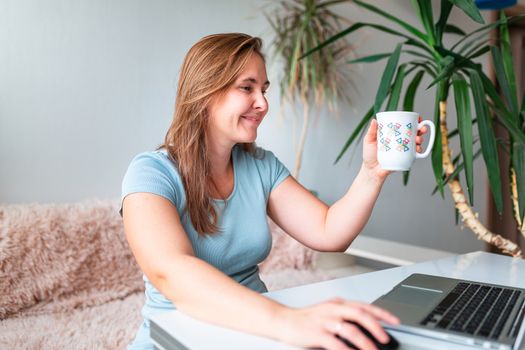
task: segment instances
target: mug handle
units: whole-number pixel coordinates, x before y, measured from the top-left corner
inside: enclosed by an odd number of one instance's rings
[[[429,142],[426,149],[424,153],[420,153],[416,152],[415,156],[417,157],[415,158],[426,158],[430,153],[432,149],[434,143],[435,137],[435,127],[433,122],[429,120],[425,120],[420,123],[419,122],[417,128],[418,132],[422,127],[422,126],[427,125],[429,128],[430,133],[429,138],[430,136]]]

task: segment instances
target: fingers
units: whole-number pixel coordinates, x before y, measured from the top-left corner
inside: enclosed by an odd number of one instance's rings
[[[368,344],[368,338],[360,331],[358,327],[347,322],[341,322],[344,320],[355,322],[359,324],[367,330],[379,341],[383,343],[387,342],[389,338],[379,321],[381,321],[392,324],[399,324],[399,319],[387,311],[374,305],[347,301],[337,299],[330,302],[333,309],[339,316],[331,325],[332,329],[328,331],[343,336],[348,339],[354,339],[356,332],[360,334],[356,339],[360,344],[367,348]]]
[[[418,135],[423,135],[427,133],[428,131],[427,125],[426,127],[425,125],[420,128],[422,129],[418,129]],[[419,116],[418,121],[418,123],[421,123],[423,120],[421,116]]]
[[[419,136],[416,136],[415,139],[416,146],[416,150],[418,153],[422,152],[422,147],[421,147],[424,141],[423,137]]]
[[[348,346],[344,344],[342,340],[338,339],[335,335],[331,334],[328,334],[324,335],[320,345],[323,349],[336,350],[349,350]],[[370,349],[374,349],[376,348],[372,348]]]
[[[358,327],[352,324],[346,322],[343,327],[339,334],[342,338],[349,340],[353,344],[359,349],[376,349],[375,345],[372,340],[367,337]]]
[[[348,349],[346,341],[351,342],[357,349],[368,350],[376,349],[373,338],[382,343],[388,343],[389,337],[382,327],[380,322],[395,324],[399,323],[398,319],[387,311],[374,305],[349,301],[339,298],[335,298],[307,308],[291,310],[290,331],[286,333],[287,342],[303,347],[321,347],[328,350]]]
[[[356,312],[355,314],[348,317],[348,319],[357,323],[358,323],[368,331],[375,338],[382,343],[386,343],[389,337],[388,336],[382,327],[379,323],[378,320],[372,317],[368,314],[364,312]],[[358,328],[357,330],[362,333]]]
[[[352,302],[348,302],[346,307],[343,311],[342,317],[346,320],[357,322],[365,328],[379,341],[383,343],[387,342],[389,338],[383,328],[378,321],[383,321],[392,324],[399,324],[399,319],[387,311],[376,306],[372,305]]]
[[[377,349],[372,340],[367,337],[356,325],[343,321],[339,321],[328,327],[333,329],[327,332],[328,337],[323,337],[322,346],[326,349],[349,349],[345,342],[351,342],[356,348],[364,350],[373,349]]]
[[[372,120],[370,123],[367,133],[366,133],[364,141],[368,143],[372,143],[376,141],[377,137],[377,121],[374,119],[372,119]]]
[[[419,153],[423,152],[422,151],[422,149],[421,145],[423,144],[424,140],[422,136],[428,132],[428,128],[425,126],[424,126],[420,129],[419,129],[417,134],[415,138],[416,147],[416,151]]]
[[[346,305],[348,306],[347,310],[352,310],[349,312],[358,313],[358,314],[354,316],[359,316],[359,314],[368,314],[374,318],[386,322],[390,324],[399,324],[399,319],[387,310],[381,308],[371,304],[362,303],[349,301],[346,301]]]
[[[344,299],[340,297],[335,297],[331,299],[327,302],[334,304],[341,305],[346,303],[345,299]]]
[[[386,310],[371,304],[360,304],[362,308],[365,308],[366,310],[377,318],[390,324],[398,325],[400,321],[399,318],[394,315],[388,311]]]
[[[423,139],[419,136],[426,134],[428,131],[428,127],[425,125],[424,125],[419,129],[418,130],[416,138],[416,144],[420,145],[421,143],[422,145]],[[420,117],[419,115],[418,121],[420,124],[423,120],[421,116]]]

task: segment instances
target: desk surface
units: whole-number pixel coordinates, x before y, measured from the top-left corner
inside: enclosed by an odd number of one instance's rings
[[[517,287],[525,288],[525,260],[482,252],[474,252],[461,255],[455,255],[447,258],[342,278],[266,293],[268,297],[287,305],[297,307],[309,305],[335,297],[339,297],[366,302],[371,302],[387,292],[395,285],[413,273],[423,273],[461,279],[467,279]],[[158,331],[151,336],[159,349],[217,349],[218,343],[223,348],[234,350],[248,349],[257,350],[262,349],[289,350],[297,348],[265,338],[244,333],[198,321],[178,311],[173,311],[153,317],[152,326]],[[401,349],[473,349],[470,347],[458,346],[440,341],[392,331],[392,335],[402,343]],[[165,344],[178,344],[175,346],[166,346]]]

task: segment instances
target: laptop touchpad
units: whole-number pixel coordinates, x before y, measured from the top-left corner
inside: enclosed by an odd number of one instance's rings
[[[388,300],[394,301],[400,303],[407,304],[415,306],[428,306],[428,305],[438,301],[443,295],[442,291],[438,290],[422,288],[414,286],[402,285],[393,290],[388,295]]]

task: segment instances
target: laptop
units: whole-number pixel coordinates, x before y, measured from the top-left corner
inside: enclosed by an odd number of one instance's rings
[[[400,318],[401,324],[396,326],[385,325],[386,328],[461,344],[474,346],[478,348],[507,350],[518,349],[525,332],[524,320],[525,310],[525,289],[423,274],[412,274],[389,291],[372,303],[388,310]]]

